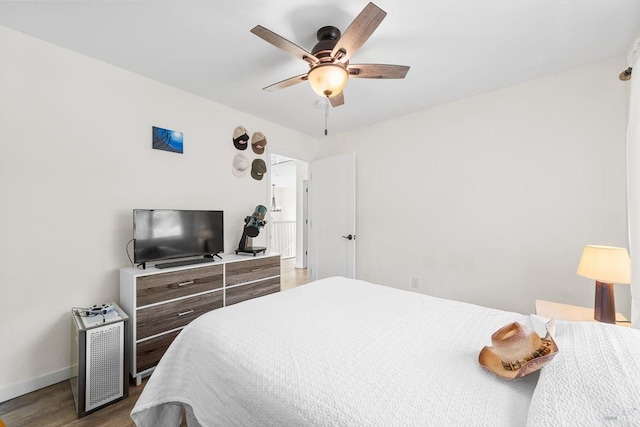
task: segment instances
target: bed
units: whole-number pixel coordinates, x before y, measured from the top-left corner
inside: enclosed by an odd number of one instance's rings
[[[130,414],[137,426],[180,426],[184,407],[188,426],[601,426],[640,426],[640,331],[601,323],[556,322],[555,338],[559,351],[554,360],[539,371],[514,381],[501,379],[478,364],[478,352],[491,342],[491,334],[506,324],[516,321],[544,335],[547,319],[432,297],[351,279],[334,277],[210,312],[187,325],[165,354]]]

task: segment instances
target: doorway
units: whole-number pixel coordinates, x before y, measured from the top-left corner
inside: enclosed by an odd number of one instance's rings
[[[271,168],[270,179],[269,219],[270,229],[270,251],[281,254],[282,259],[281,282],[282,290],[289,289],[307,282],[308,206],[307,190],[309,170],[309,166],[307,162],[276,153],[270,153],[270,164]]]

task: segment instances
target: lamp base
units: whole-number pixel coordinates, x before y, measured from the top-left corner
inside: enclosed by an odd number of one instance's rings
[[[616,318],[614,294],[614,283],[607,283],[596,281],[596,286],[594,310],[594,316],[595,320],[602,322],[615,324]]]

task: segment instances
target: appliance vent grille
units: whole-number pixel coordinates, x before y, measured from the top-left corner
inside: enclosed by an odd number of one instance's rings
[[[88,382],[86,392],[86,410],[94,409],[119,397],[123,396],[123,353],[124,333],[123,322],[113,325],[109,325],[92,330],[87,333],[87,374]]]

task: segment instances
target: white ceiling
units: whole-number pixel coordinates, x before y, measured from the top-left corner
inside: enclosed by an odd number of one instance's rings
[[[0,1],[0,24],[187,91],[315,137],[321,137],[324,132],[324,108],[317,106],[319,99],[305,83],[269,94],[260,88],[309,70],[305,63],[279,50],[248,31],[258,23],[308,50],[316,43],[315,33],[321,26],[334,25],[343,31],[366,4],[366,0],[242,0],[174,1]],[[351,79],[345,90],[346,105],[328,111],[329,133],[333,134],[446,103],[466,97],[625,53],[640,30],[640,0],[374,0],[388,15],[369,40],[352,58],[352,63],[383,63],[411,65],[405,80]]]

